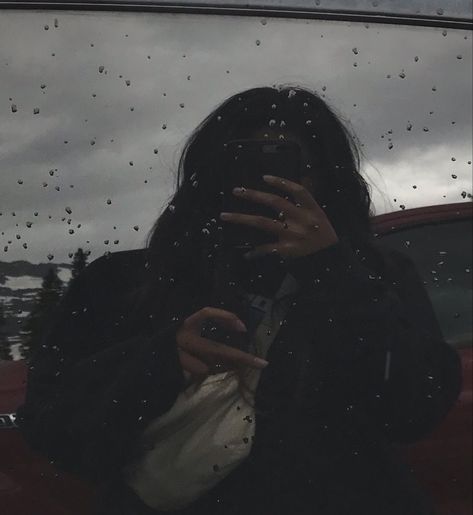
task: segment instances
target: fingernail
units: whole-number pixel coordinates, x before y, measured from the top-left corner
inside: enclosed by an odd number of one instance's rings
[[[239,319],[236,323],[237,327],[243,332],[247,332],[247,329],[243,322],[242,323]]]
[[[271,180],[275,178],[274,176],[270,175],[263,175],[263,179],[266,180]]]
[[[257,357],[253,359],[255,364],[258,368],[264,368],[269,365],[269,362],[263,359]]]
[[[230,214],[230,213],[225,212],[221,212],[220,214],[220,218],[223,219],[228,219]]]

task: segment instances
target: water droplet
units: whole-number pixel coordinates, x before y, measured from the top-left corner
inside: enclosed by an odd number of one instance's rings
[[[33,113],[34,115],[35,113],[35,115],[40,113],[40,109],[38,108],[34,108]]]
[[[454,179],[457,179],[459,177],[457,175],[453,174],[450,176]]]
[[[459,60],[462,60],[463,58],[461,54],[460,54],[455,57]]]
[[[22,185],[23,184],[23,180],[22,179],[18,179],[17,183],[18,181],[18,184]]]
[[[45,24],[47,25],[44,25],[44,30],[47,30],[45,31],[49,30],[49,25]]]
[[[415,56],[414,61],[417,62],[419,61],[419,57],[417,56]]]
[[[438,8],[436,11],[437,15],[442,16],[444,14],[444,10],[442,8]]]
[[[295,95],[296,97],[297,92],[295,90],[291,89],[292,90],[289,90],[288,94],[288,98],[290,99],[294,97]]]
[[[305,125],[308,126],[312,125],[312,120],[308,119],[310,120],[306,120]]]
[[[267,21],[266,19],[262,19],[261,22],[262,25],[265,26],[267,25]]]
[[[276,121],[275,119],[271,119],[268,124],[270,127],[274,127],[276,125]]]
[[[399,72],[399,77],[403,79],[407,76],[406,75],[405,72],[401,72],[400,74]]]
[[[261,42],[260,40],[256,40],[256,42],[255,40],[256,46],[260,46]]]
[[[359,55],[357,54],[359,53],[357,48],[356,47],[352,49],[352,51],[355,55]]]
[[[104,67],[102,64],[98,69],[99,73],[103,73],[104,69]]]
[[[136,231],[140,230],[139,229],[139,226],[137,225],[136,225],[132,228]]]
[[[130,86],[131,85],[131,81],[130,80],[126,80],[126,82],[125,80],[126,86]]]
[[[12,104],[11,107],[11,109],[12,113],[16,113],[18,109],[17,110],[17,106],[16,104]]]

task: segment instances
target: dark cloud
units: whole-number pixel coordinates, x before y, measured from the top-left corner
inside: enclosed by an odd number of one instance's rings
[[[94,258],[106,251],[142,247],[146,234],[172,193],[175,182],[175,167],[186,136],[216,105],[230,95],[252,86],[291,82],[317,90],[353,128],[364,145],[366,173],[377,188],[373,192],[378,213],[393,210],[402,202],[408,207],[461,200],[461,191],[471,189],[471,91],[471,36],[469,32],[426,28],[295,20],[246,18],[112,13],[1,12],[0,23],[0,196],[1,260],[28,259],[34,262],[45,261],[49,251],[61,262],[80,245],[91,249]]]

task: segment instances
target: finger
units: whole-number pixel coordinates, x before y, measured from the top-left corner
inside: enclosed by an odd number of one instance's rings
[[[322,209],[309,191],[302,185],[288,179],[264,174],[263,179],[270,185],[292,194],[297,206],[298,203],[301,207],[315,210],[319,214],[323,213]]]
[[[278,235],[282,232],[283,228],[277,219],[272,220],[266,217],[254,215],[250,215],[238,213],[229,213],[223,212],[220,214],[220,218],[225,221],[230,223],[247,225],[253,227],[263,230],[263,231]]]
[[[185,344],[185,351],[202,360],[210,359],[213,362],[225,362],[230,363],[236,366],[248,366],[259,369],[265,368],[268,364],[268,362],[249,353],[244,352],[230,346],[220,343],[198,336],[194,335],[194,337],[188,339]]]
[[[178,350],[180,362],[183,369],[187,372],[194,376],[195,375],[200,376],[209,374],[210,370],[208,365],[192,355],[180,348]]]
[[[234,188],[233,193],[240,198],[243,198],[269,207],[273,209],[277,212],[283,212],[286,216],[301,217],[300,210],[293,203],[281,196],[256,190],[245,188]]]
[[[206,306],[188,317],[185,322],[186,327],[200,331],[203,323],[210,319],[217,321],[227,328],[231,328],[242,332],[247,330],[245,324],[239,319],[237,315],[229,311],[209,306]]]

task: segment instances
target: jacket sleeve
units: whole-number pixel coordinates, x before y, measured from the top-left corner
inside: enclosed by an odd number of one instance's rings
[[[28,383],[25,401],[16,414],[20,430],[33,449],[47,455],[58,467],[94,482],[111,477],[132,459],[137,450],[136,442],[139,435],[150,421],[171,408],[184,382],[184,378],[175,343],[175,335],[179,322],[172,323],[158,332],[138,328],[134,335],[110,341],[94,310],[94,288],[102,287],[97,282],[97,260],[89,265],[71,284],[60,304],[50,330],[44,335],[41,347],[35,352],[29,364]]]
[[[329,410],[335,405],[343,414],[362,412],[379,427],[391,442],[409,443],[423,438],[443,420],[460,394],[462,385],[461,361],[456,351],[445,342],[423,284],[412,261],[399,252],[391,251],[388,255],[388,269],[381,278],[367,266],[346,241],[341,241],[313,255],[295,259],[290,266],[290,271],[304,287],[304,297],[320,322],[316,330],[314,361],[319,372],[313,389],[325,392]]]

